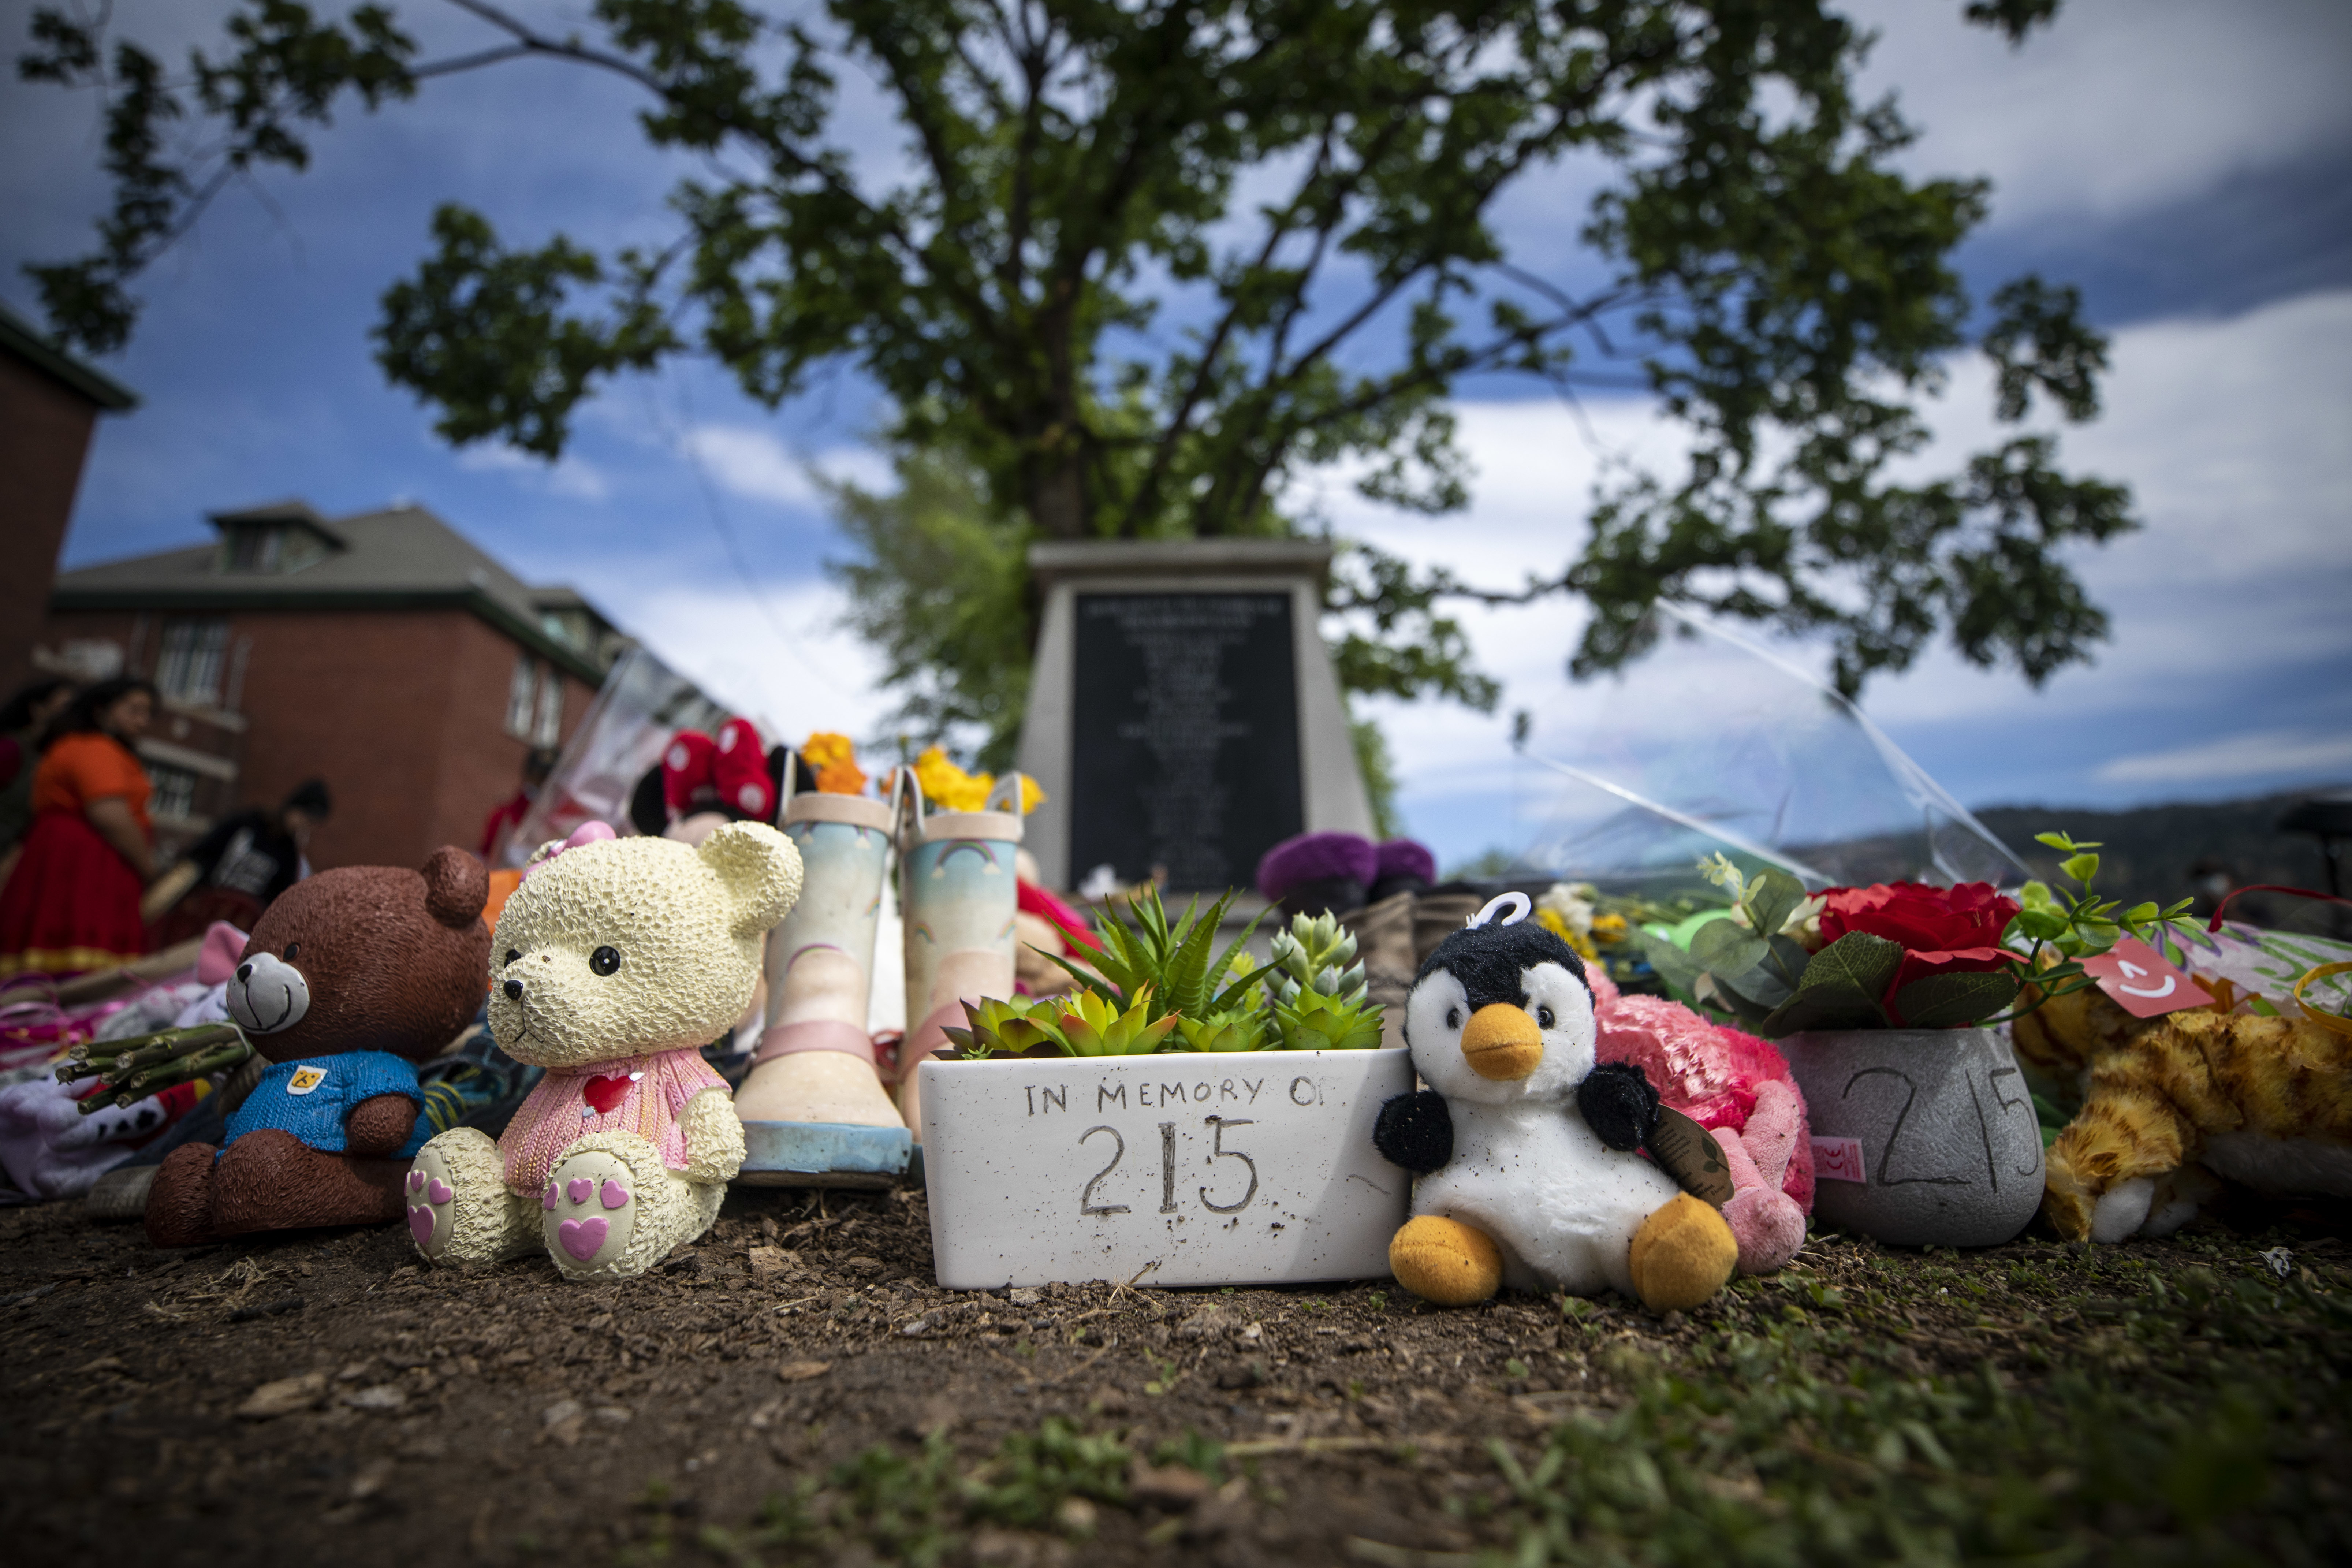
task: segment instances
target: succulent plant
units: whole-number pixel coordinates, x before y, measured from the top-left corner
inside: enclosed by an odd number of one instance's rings
[[[970,1028],[943,1027],[942,1031],[958,1047],[961,1060],[1033,1054],[1076,1055],[1061,1028],[1059,998],[1000,1000],[987,997],[977,1004],[963,1003]]]
[[[1301,989],[1288,1001],[1276,1003],[1273,1011],[1281,1048],[1295,1050],[1376,1048],[1381,1043],[1383,1009],[1359,992],[1353,1001],[1318,990]]]
[[[1244,947],[1255,921],[1219,953],[1213,946],[1223,915],[1235,895],[1229,892],[1203,913],[1195,901],[1171,923],[1154,887],[1147,885],[1130,900],[1131,924],[1113,905],[1105,905],[1100,952],[1092,959],[1093,974],[1060,958],[1055,959],[1090,994],[1123,1010],[1148,996],[1152,1018],[1176,1015],[1198,1019],[1234,1005],[1256,982]]]
[[[1295,1002],[1303,993],[1312,992],[1349,1003],[1360,1003],[1365,998],[1365,968],[1357,961],[1356,937],[1328,911],[1313,918],[1302,914],[1295,917],[1288,931],[1276,931],[1272,942],[1271,1000],[1278,1006]]]
[[[1131,1005],[1122,1011],[1093,993],[1077,994],[1064,1000],[1060,1022],[1061,1036],[1073,1056],[1087,1057],[1151,1054],[1160,1049],[1166,1038],[1181,1021],[1172,1012],[1155,1019],[1150,1016],[1151,988],[1147,985],[1138,992]]]
[[[1179,1016],[1178,1027],[1191,1049],[1202,1052],[1250,1052],[1267,1048],[1268,1030],[1265,1014],[1256,1007],[1220,1011],[1200,1020]]]

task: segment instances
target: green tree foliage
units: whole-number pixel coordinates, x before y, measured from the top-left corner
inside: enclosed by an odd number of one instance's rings
[[[552,458],[580,400],[607,377],[685,353],[710,354],[772,405],[829,363],[855,364],[892,400],[895,441],[976,475],[985,524],[953,523],[920,496],[894,532],[845,493],[844,514],[870,546],[859,615],[873,627],[882,605],[1003,624],[943,666],[885,630],[884,646],[921,707],[1000,730],[1034,613],[1017,558],[1027,539],[1285,533],[1293,480],[1345,463],[1370,498],[1435,515],[1464,505],[1467,481],[1446,398],[1464,375],[1514,371],[1575,386],[1648,386],[1691,431],[1682,473],[1633,476],[1599,495],[1580,554],[1507,588],[1421,574],[1359,545],[1332,589],[1338,653],[1349,689],[1493,702],[1443,604],[1578,593],[1597,611],[1571,668],[1609,669],[1649,647],[1664,599],[1827,638],[1848,691],[1947,635],[1966,658],[2040,679],[2086,653],[2106,628],[2063,556],[2133,527],[2124,489],[2061,472],[2047,436],[2021,433],[1942,479],[1898,484],[1888,468],[1927,443],[1916,405],[1971,347],[1994,362],[2000,418],[2092,416],[2104,349],[2071,290],[2027,278],[1999,290],[1982,321],[1949,260],[1988,206],[1981,182],[1907,177],[1894,162],[1912,134],[1893,105],[1853,96],[1867,37],[1819,0],[837,0],[773,13],[732,0],[594,0],[592,30],[555,37],[484,0],[452,0],[488,29],[479,51],[426,62],[384,5],[324,20],[293,0],[247,0],[218,58],[195,52],[184,77],[77,15],[37,10],[21,75],[110,87],[105,158],[118,194],[90,256],[31,270],[59,335],[95,352],[121,346],[137,317],[131,284],[227,180],[268,164],[299,170],[334,107],[403,100],[430,77],[541,57],[623,76],[644,89],[648,140],[698,158],[673,193],[674,240],[601,258],[562,237],[515,245],[481,215],[445,207],[429,259],[385,295],[378,359],[457,442],[498,438]],[[1580,153],[1614,163],[1583,235],[1606,280],[1581,293],[1503,244],[1495,205],[1525,174]],[[836,83],[850,71],[877,82],[905,132],[906,177],[863,181],[838,131]],[[2055,0],[1974,0],[1963,16],[2021,41]]]

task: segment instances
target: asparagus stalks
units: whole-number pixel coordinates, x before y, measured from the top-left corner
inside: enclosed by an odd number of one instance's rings
[[[82,1100],[78,1108],[86,1116],[111,1105],[122,1108],[176,1084],[236,1068],[252,1057],[252,1048],[236,1024],[223,1023],[164,1031],[127,1040],[74,1047],[55,1071],[61,1084],[98,1077],[105,1089]]]
[[[248,1058],[251,1049],[240,1040],[131,1075],[121,1087],[150,1094],[179,1083],[236,1068]]]

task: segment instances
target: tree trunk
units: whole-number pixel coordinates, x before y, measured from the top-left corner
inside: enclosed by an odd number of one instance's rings
[[[1039,531],[1046,537],[1062,540],[1086,539],[1093,535],[1082,463],[1074,454],[1034,470],[1028,489],[1028,509]]]

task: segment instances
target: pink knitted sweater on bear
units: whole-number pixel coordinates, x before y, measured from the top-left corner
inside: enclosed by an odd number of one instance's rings
[[[563,1151],[585,1134],[615,1130],[637,1133],[656,1147],[667,1168],[684,1171],[689,1161],[681,1116],[687,1105],[705,1089],[728,1087],[694,1047],[644,1056],[548,1070],[520,1108],[501,1140],[507,1188],[520,1196],[537,1197]]]

